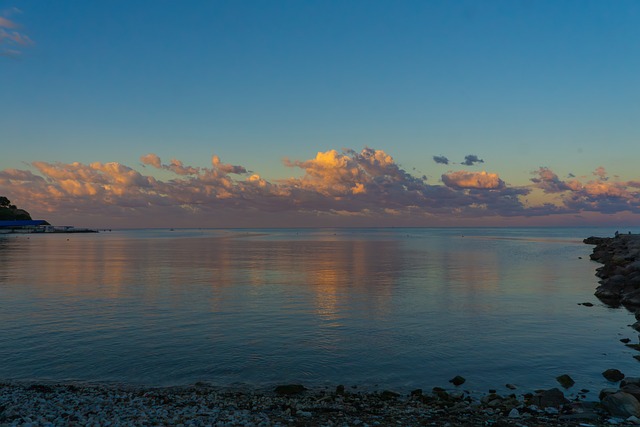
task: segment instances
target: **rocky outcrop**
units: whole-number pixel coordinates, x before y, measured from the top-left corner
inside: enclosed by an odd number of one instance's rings
[[[599,299],[607,304],[616,306],[621,304],[634,309],[640,307],[640,235],[634,234],[621,234],[612,238],[602,237],[591,237],[584,239],[584,243],[596,245],[590,258],[604,265],[596,269],[596,276],[600,278],[599,285],[594,293]]]

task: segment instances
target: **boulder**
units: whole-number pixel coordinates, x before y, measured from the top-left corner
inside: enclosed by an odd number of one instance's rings
[[[632,291],[624,295],[621,301],[625,306],[640,307],[640,289],[638,290]]]
[[[606,379],[611,382],[617,382],[623,379],[625,376],[622,372],[617,369],[606,369],[602,374],[605,378]]]
[[[277,386],[274,390],[276,394],[283,395],[294,395],[299,394],[305,391],[306,389],[303,385],[297,384],[286,384],[288,385],[283,385]]]
[[[605,396],[601,403],[613,416],[618,416],[626,418],[632,416],[640,416],[640,402],[631,394],[620,391],[616,393]]]
[[[630,384],[633,384],[640,385],[640,377],[625,377],[622,381],[620,385],[621,388],[626,386]]]
[[[453,378],[454,379],[449,380],[454,386],[458,386],[463,384],[467,380],[463,377],[458,375]]]
[[[640,401],[640,385],[636,384],[628,384],[623,387],[619,390],[632,395]]]
[[[557,377],[556,378],[556,379],[560,385],[564,388],[568,388],[572,387],[575,383],[575,382],[568,374],[564,374]]]
[[[558,407],[568,402],[564,395],[562,391],[557,388],[553,388],[553,389],[541,391],[531,398],[531,402],[530,403],[543,408],[550,407]]]

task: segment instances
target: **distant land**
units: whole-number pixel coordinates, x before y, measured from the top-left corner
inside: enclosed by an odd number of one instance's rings
[[[0,195],[0,220],[8,221],[13,220],[32,220],[30,214],[25,210],[17,208],[15,205],[11,204],[11,201],[6,197]]]

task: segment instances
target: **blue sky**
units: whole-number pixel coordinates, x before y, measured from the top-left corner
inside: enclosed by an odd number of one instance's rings
[[[463,171],[495,173],[509,186],[531,186],[532,172],[546,166],[560,178],[591,177],[598,166],[607,170],[607,182],[640,180],[637,170],[640,111],[640,3],[632,1],[393,1],[70,1],[0,0],[0,17],[16,25],[0,27],[5,33],[27,36],[32,43],[16,43],[5,36],[0,41],[0,78],[3,83],[0,121],[1,169],[35,170],[31,162],[69,163],[116,162],[161,179],[167,171],[141,167],[140,157],[152,152],[165,161],[174,158],[194,167],[210,167],[212,154],[272,181],[303,176],[308,170],[283,166],[283,159],[305,161],[330,150],[374,148],[392,156],[397,165],[415,177],[426,175],[429,185],[442,185],[442,174]],[[0,189],[20,199],[27,193],[10,190],[13,181],[0,182]],[[485,161],[466,167],[458,164],[471,153]],[[448,165],[432,161],[437,154],[451,159]]]

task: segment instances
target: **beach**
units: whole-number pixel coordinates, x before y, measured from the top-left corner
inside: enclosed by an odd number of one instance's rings
[[[463,391],[438,389],[427,392],[416,390],[406,396],[389,391],[368,393],[345,389],[339,386],[332,390],[303,390],[298,386],[265,391],[253,390],[225,390],[201,384],[189,387],[159,388],[145,388],[114,385],[40,384],[2,384],[0,391],[0,426],[235,426],[513,426],[581,426],[636,425],[637,418],[613,417],[593,402],[573,401],[564,400],[559,389],[534,394],[501,396],[491,392],[479,398],[473,398]]]

